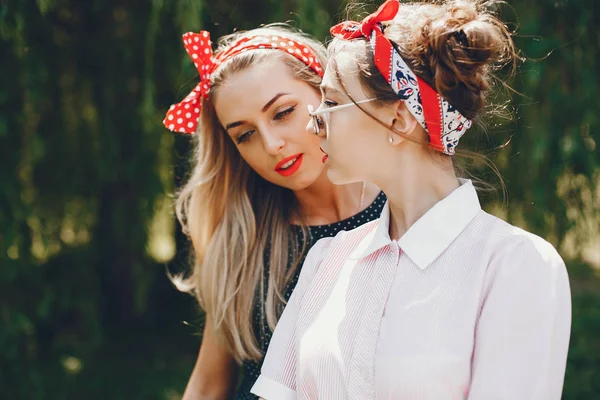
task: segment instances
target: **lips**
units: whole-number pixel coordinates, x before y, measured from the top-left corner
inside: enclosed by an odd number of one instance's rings
[[[278,163],[275,167],[275,171],[284,176],[290,176],[294,174],[300,167],[302,163],[303,159],[303,155],[301,152],[300,154],[296,154],[285,158]]]
[[[321,151],[324,155],[322,159],[322,163],[325,163],[329,156],[328,155],[321,147],[320,149]]]

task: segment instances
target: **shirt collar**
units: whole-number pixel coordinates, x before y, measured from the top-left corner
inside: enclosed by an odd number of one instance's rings
[[[481,209],[476,191],[471,181],[460,179],[461,185],[446,197],[437,203],[412,225],[409,229],[398,241],[398,245],[419,268],[424,270],[437,258],[441,255],[463,230]],[[353,258],[361,259],[377,251],[392,242],[389,233],[390,211],[389,202],[386,202],[376,227],[369,232],[353,253]]]

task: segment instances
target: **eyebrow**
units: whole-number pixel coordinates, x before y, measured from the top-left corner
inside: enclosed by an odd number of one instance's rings
[[[324,95],[328,93],[328,92],[331,94],[335,94],[342,95],[343,93],[339,90],[333,87],[334,86],[325,85],[321,85],[320,87],[321,91]]]
[[[270,101],[266,103],[264,107],[262,108],[262,112],[266,112],[273,104],[278,99],[283,96],[285,95],[289,95],[290,93],[285,92],[281,92],[277,94],[270,100]]]
[[[287,95],[291,94],[286,92],[285,92],[282,92],[278,93],[270,100],[264,105],[261,111],[264,113],[265,112],[281,97]],[[235,127],[242,125],[246,121],[237,121],[226,125],[225,128],[226,131]]]

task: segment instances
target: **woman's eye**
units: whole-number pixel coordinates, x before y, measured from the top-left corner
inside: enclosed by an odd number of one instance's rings
[[[291,107],[290,107],[277,113],[274,118],[276,120],[280,120],[286,117],[290,114],[295,110],[295,106]]]
[[[338,103],[328,100],[326,100],[322,103],[327,107],[332,107],[337,105]]]
[[[237,143],[240,144],[247,141],[254,132],[255,131],[246,131],[237,137]]]

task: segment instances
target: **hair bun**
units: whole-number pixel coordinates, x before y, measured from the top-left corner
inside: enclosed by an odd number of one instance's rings
[[[505,26],[491,14],[479,9],[475,1],[455,0],[444,5],[445,11],[440,18],[432,19],[423,26],[422,33],[428,49],[427,61],[433,76],[433,80],[436,90],[451,102],[456,97],[457,103],[463,105],[461,111],[467,118],[472,118],[485,106],[485,93],[490,83],[490,72],[500,64],[505,64],[506,55],[514,53],[514,49],[507,49],[506,44],[511,43],[510,34]]]

